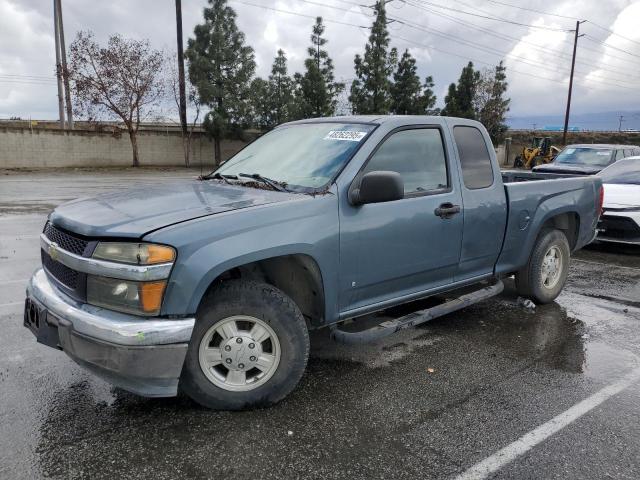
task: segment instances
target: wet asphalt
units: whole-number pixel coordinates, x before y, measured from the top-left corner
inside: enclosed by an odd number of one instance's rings
[[[312,334],[312,351],[307,371],[297,389],[281,403],[269,409],[234,413],[207,411],[185,398],[145,399],[114,388],[78,367],[62,353],[35,343],[34,336],[21,325],[25,280],[39,264],[38,237],[49,209],[63,201],[134,184],[150,184],[193,175],[198,172],[159,170],[90,172],[70,171],[0,175],[0,479],[60,478],[280,478],[452,478],[640,367],[640,250],[597,245],[579,252],[573,260],[567,287],[555,303],[528,311],[519,306],[510,281],[503,295],[368,346],[342,346],[329,341],[325,330]],[[496,471],[490,479],[640,478],[640,383],[635,382]]]

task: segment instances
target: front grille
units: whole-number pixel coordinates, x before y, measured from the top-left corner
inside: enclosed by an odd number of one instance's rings
[[[603,236],[614,239],[627,240],[640,240],[640,227],[631,219],[627,217],[603,215],[600,220],[599,229]]]
[[[44,229],[44,234],[50,241],[54,242],[62,249],[81,256],[84,254],[86,248],[89,243],[88,241],[76,235],[69,233],[54,226],[49,222],[47,222]]]
[[[43,250],[41,250],[41,257],[44,268],[54,277],[65,286],[72,290],[77,290],[79,286],[79,279],[80,273],[54,260]]]

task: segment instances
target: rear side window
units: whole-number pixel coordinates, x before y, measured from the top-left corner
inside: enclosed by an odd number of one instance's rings
[[[476,127],[462,126],[456,126],[454,129],[454,136],[460,158],[464,183],[468,189],[477,189],[489,187],[493,184],[493,171],[490,157],[485,140],[480,131]]]
[[[393,171],[399,173],[403,179],[405,195],[443,189],[448,187],[445,153],[440,130],[433,128],[423,128],[419,129],[402,130],[392,134],[384,141],[370,159],[362,173],[374,171]]]

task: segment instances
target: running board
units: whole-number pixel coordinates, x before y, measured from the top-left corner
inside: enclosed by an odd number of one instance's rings
[[[354,332],[348,332],[340,329],[334,325],[331,330],[331,337],[337,342],[345,344],[362,344],[367,343],[384,338],[405,329],[413,327],[444,315],[464,308],[476,303],[483,301],[499,294],[503,291],[504,285],[502,281],[498,281],[497,283],[463,295],[439,305],[426,309],[413,312],[407,315],[392,320],[386,321],[366,330]]]

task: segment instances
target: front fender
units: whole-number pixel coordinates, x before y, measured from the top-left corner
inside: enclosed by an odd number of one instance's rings
[[[328,194],[313,198],[256,209],[245,209],[186,222],[151,234],[144,239],[174,246],[178,252],[177,259],[170,277],[161,313],[165,315],[177,315],[182,316],[195,314],[203,296],[214,280],[227,270],[260,260],[287,255],[302,254],[311,257],[319,267],[322,278],[325,298],[325,319],[333,318],[337,307],[338,257],[339,240],[336,195]]]

